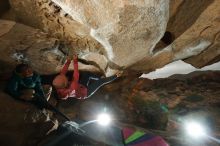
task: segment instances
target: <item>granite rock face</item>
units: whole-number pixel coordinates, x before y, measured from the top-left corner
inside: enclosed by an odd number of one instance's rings
[[[89,64],[98,68],[98,71],[108,76],[112,75],[118,70],[134,71],[147,73],[176,60],[183,60],[191,64],[196,67],[201,67],[219,61],[219,18],[220,6],[218,0],[212,0],[208,1],[202,0],[199,3],[191,0],[184,1],[180,0],[165,1],[159,0],[153,1],[149,0],[145,1],[139,0],[138,1],[122,0],[113,1],[107,0],[93,0],[89,1],[73,0],[42,0],[28,1],[10,0],[11,9],[15,14],[15,21],[17,21],[33,27],[38,28],[56,38],[70,48],[70,53],[75,52],[79,54],[80,58],[84,60]]]
[[[60,45],[56,42],[58,42],[57,38],[52,37],[38,29],[14,22],[15,21],[0,20],[0,43],[1,47],[0,51],[2,55],[0,59],[1,65],[0,67],[1,69],[0,73],[4,75],[11,72],[17,64],[22,62],[30,64],[33,68],[33,69],[41,74],[52,74],[56,73],[60,71],[62,66],[65,61],[65,50],[60,49]],[[79,63],[80,70],[91,71],[100,71],[96,66],[88,65],[84,65]],[[73,69],[72,65],[69,69]]]
[[[123,78],[118,80],[102,89],[91,98],[83,102],[71,99],[60,103],[58,108],[70,117],[93,121],[97,113],[105,107],[122,123],[153,129],[161,130],[154,133],[164,136],[171,145],[194,145],[182,140],[181,131],[175,123],[170,122],[174,116],[183,116],[200,112],[202,117],[210,120],[214,136],[219,137],[219,91],[219,72],[194,73],[189,76],[176,75],[166,79],[151,80],[138,78],[141,74],[150,72],[176,60],[182,60],[189,63],[198,68],[220,61],[220,5],[219,0],[134,0],[41,0],[1,0],[0,5],[0,75],[0,79],[7,79],[15,65],[21,62],[27,62],[40,74],[51,74],[58,73],[63,65],[67,55],[78,54],[80,60],[79,69],[83,71],[92,71],[101,73],[106,76],[114,75],[119,69],[124,71]],[[0,131],[0,140],[2,145],[34,145],[44,137],[54,123],[47,122],[45,115],[31,105],[27,105],[16,101],[4,93],[2,88],[0,92],[1,100],[0,112],[1,116],[0,125],[4,125]],[[207,145],[219,145],[209,140]],[[38,118],[38,115],[42,115],[43,119]],[[0,86],[5,85],[2,81]],[[74,69],[71,65],[70,70]]]
[[[108,76],[115,73],[115,70],[127,68],[145,57],[152,56],[152,51],[154,47],[164,34],[168,20],[169,14],[169,1],[164,1],[160,0],[154,1],[132,1],[122,0],[111,2],[113,1],[81,1],[77,0],[73,1],[63,0],[42,0],[30,1],[26,0],[21,2],[16,0],[10,1],[11,5],[17,16],[17,20],[28,25],[39,28],[60,39],[70,44],[72,50],[79,53],[83,59],[92,61],[99,66],[100,70]],[[31,14],[29,11],[30,7],[33,11]],[[98,60],[94,58],[101,58]]]
[[[195,2],[190,0],[184,1],[175,0],[170,2],[170,17],[167,26],[166,32],[164,36],[154,49],[155,54],[150,58],[146,58],[139,62],[134,65],[132,69],[140,70],[142,69],[147,71],[157,67],[155,66],[161,67],[165,64],[169,63],[176,60],[183,60],[191,64],[196,67],[200,68],[202,67],[219,61],[219,25],[219,18],[220,6],[218,0],[208,1],[201,0],[200,3]]]

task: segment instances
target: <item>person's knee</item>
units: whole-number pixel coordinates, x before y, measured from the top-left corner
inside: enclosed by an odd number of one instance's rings
[[[22,89],[22,94],[20,98],[26,100],[32,100],[34,98],[35,90],[33,89],[24,89],[23,91]]]
[[[35,93],[35,90],[33,89],[26,89],[22,90],[22,93],[27,95],[31,95]]]

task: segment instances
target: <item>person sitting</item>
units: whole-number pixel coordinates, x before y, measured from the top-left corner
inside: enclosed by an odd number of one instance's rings
[[[52,87],[48,85],[46,85],[43,87],[42,87],[40,75],[39,75],[35,72],[33,70],[28,64],[21,64],[17,65],[6,87],[6,92],[13,97],[24,101],[30,101],[36,96],[44,98],[48,99],[46,100],[48,101],[50,97],[52,91]],[[44,94],[44,90],[48,91],[47,92],[47,95]]]
[[[66,75],[69,66],[71,62],[71,59],[68,58],[66,62],[59,75],[57,75],[53,81],[53,85],[55,88],[59,97],[59,98],[64,100],[70,98],[68,97],[73,97],[79,99],[85,99],[90,97],[101,87],[113,81],[119,77],[121,73],[119,73],[116,75],[104,78],[101,78],[96,75],[92,74],[87,74],[87,76],[83,76],[80,78],[78,67],[78,59],[77,55],[74,55],[73,59],[73,63],[74,69],[73,78],[71,82],[68,82]]]

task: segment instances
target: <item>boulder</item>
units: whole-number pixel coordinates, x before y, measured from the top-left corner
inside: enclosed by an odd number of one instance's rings
[[[14,99],[8,95],[6,94],[1,90],[0,93],[1,100],[0,111],[1,120],[0,121],[0,139],[1,145],[8,146],[24,146],[37,145],[38,142],[48,133],[55,128],[56,128],[58,123],[51,121],[49,117],[49,113],[47,111],[43,111],[36,108],[34,105],[22,102]]]
[[[50,36],[46,33],[42,32],[41,30],[12,21],[4,20],[0,20],[0,43],[1,47],[0,51],[2,55],[0,59],[1,64],[0,67],[1,69],[0,74],[5,75],[8,73],[10,74],[16,65],[22,62],[30,64],[34,70],[41,74],[54,74],[60,72],[61,68],[65,61],[65,54],[62,50],[63,48],[60,49],[59,41],[55,38]],[[79,62],[79,69],[87,71],[95,71],[93,72],[101,71],[97,67],[90,65],[86,65]],[[70,70],[72,70],[74,66],[70,66]]]
[[[71,46],[76,52],[80,52],[83,58],[87,60],[87,55],[91,53],[97,54],[93,57],[92,61],[96,63],[104,72],[108,76],[115,74],[115,70],[127,68],[145,57],[151,56],[153,48],[162,37],[165,30],[168,19],[169,1],[157,0],[159,1],[131,1],[119,0],[114,2],[108,1],[85,1],[78,0],[74,1],[66,0],[43,0],[31,1],[25,0],[21,2],[17,0],[10,1],[13,10],[16,12],[17,20],[21,22],[41,29],[71,44]],[[103,54],[100,61],[94,59]],[[32,8],[34,12],[30,14],[28,8]],[[104,67],[100,65],[101,62],[106,62]]]

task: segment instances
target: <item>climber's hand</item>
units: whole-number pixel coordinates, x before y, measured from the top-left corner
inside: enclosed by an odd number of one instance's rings
[[[123,72],[124,71],[118,71],[116,74],[117,77],[121,77]]]

